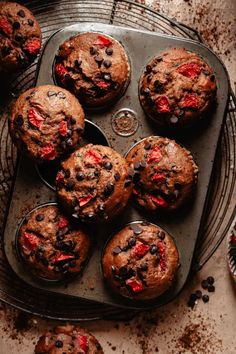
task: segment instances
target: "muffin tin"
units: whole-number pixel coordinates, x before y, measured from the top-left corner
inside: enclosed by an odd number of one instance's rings
[[[20,278],[34,287],[47,291],[89,300],[111,305],[138,309],[159,306],[172,300],[182,289],[188,276],[196,242],[202,219],[203,210],[211,175],[216,149],[225,115],[228,98],[228,80],[226,72],[221,62],[208,48],[196,42],[150,32],[131,29],[102,24],[80,23],[63,29],[57,32],[50,38],[45,47],[39,64],[36,85],[54,84],[52,71],[54,59],[60,44],[65,40],[76,33],[94,31],[108,34],[121,41],[127,52],[131,62],[131,81],[124,96],[111,107],[103,112],[88,112],[87,118],[98,125],[106,135],[111,146],[121,154],[125,154],[134,143],[147,136],[164,134],[145,115],[140,105],[138,97],[138,81],[145,65],[154,56],[171,47],[184,47],[199,54],[215,70],[218,89],[217,96],[217,106],[210,119],[204,121],[192,130],[186,130],[181,133],[164,133],[167,137],[176,139],[192,152],[200,168],[199,181],[196,196],[191,206],[183,209],[177,213],[170,216],[150,217],[144,214],[130,204],[125,212],[111,224],[96,226],[89,226],[91,234],[95,236],[97,245],[85,271],[81,279],[76,279],[68,284],[52,284],[45,282],[39,282],[24,270],[15,253],[14,244],[17,225],[25,214],[38,204],[55,201],[55,193],[44,185],[38,175],[32,163],[25,157],[20,158],[18,165],[16,179],[5,229],[4,240],[5,252],[10,265]],[[146,302],[124,299],[117,299],[107,290],[103,281],[100,264],[101,252],[107,237],[115,232],[126,224],[136,220],[147,220],[161,226],[174,236],[180,255],[181,264],[175,284],[166,294],[154,300]],[[117,116],[116,129],[112,128],[113,118]],[[124,130],[129,133],[122,134]]]

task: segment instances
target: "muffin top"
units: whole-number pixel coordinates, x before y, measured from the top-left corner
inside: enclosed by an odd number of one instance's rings
[[[172,48],[159,56],[152,59],[146,67],[144,72],[141,77],[139,85],[140,100],[144,111],[160,125],[165,127],[172,126],[180,126],[187,125],[200,118],[204,113],[208,111],[215,99],[217,90],[214,72],[204,60],[195,53],[187,51],[183,48]]]
[[[59,157],[66,152],[72,150],[78,145],[78,141],[84,129],[84,112],[78,100],[69,92],[61,88],[51,85],[45,85],[30,89],[20,95],[13,107],[10,122],[10,132],[12,137],[18,148],[22,150],[31,158],[39,162],[53,160]]]
[[[158,226],[144,222],[136,222],[128,225],[121,230],[110,240],[105,248],[102,260],[103,271],[105,279],[113,290],[123,296],[140,300],[146,300],[156,298],[165,292],[172,285],[179,263],[179,257],[177,249],[173,240],[169,234]]]
[[[88,107],[101,107],[113,101],[116,97],[120,95],[129,79],[130,69],[128,58],[123,47],[118,41],[111,37],[100,33],[83,33],[71,38],[63,43],[60,47],[56,61],[55,70],[56,77],[59,83],[66,87],[78,97],[82,104]]]
[[[84,354],[104,354],[101,346],[97,340],[92,334],[81,328],[77,326],[69,325],[64,326],[58,326],[44,334],[39,340],[36,346],[35,350],[35,354]]]
[[[91,244],[89,237],[84,232],[73,225],[68,218],[63,215],[56,205],[49,205],[39,207],[27,216],[19,231],[18,238],[18,245],[20,253],[30,270],[35,274],[41,277],[52,280],[59,280],[69,275],[80,273],[88,257]]]
[[[169,211],[177,209],[181,206],[192,196],[194,188],[197,182],[198,168],[194,161],[190,152],[172,140],[162,137],[152,136],[144,139],[131,149],[127,156],[127,162],[131,170],[130,173],[134,175],[133,179],[135,186],[133,190],[133,194],[139,205],[149,210],[156,211]]]
[[[31,62],[39,52],[41,47],[41,30],[37,21],[30,10],[17,3],[9,2],[1,2],[0,5],[0,72],[15,72]]]
[[[75,151],[67,160],[63,161],[61,165],[62,169],[58,173],[56,179],[57,192],[59,199],[66,211],[73,214],[73,216],[85,221],[104,221],[112,218],[120,212],[125,207],[132,192],[132,181],[128,173],[128,167],[124,158],[112,148],[100,145],[96,145],[88,144]]]

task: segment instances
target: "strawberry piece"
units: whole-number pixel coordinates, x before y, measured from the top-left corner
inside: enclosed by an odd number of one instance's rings
[[[44,120],[44,118],[33,108],[31,108],[28,112],[28,119],[30,123],[34,126],[39,129],[41,128],[41,125]]]
[[[159,184],[165,181],[166,179],[166,175],[163,173],[155,173],[152,178],[152,180],[158,184]]]
[[[10,36],[12,32],[12,29],[9,22],[4,18],[1,18],[0,21],[0,31],[1,31],[6,35]]]
[[[135,278],[131,278],[126,281],[126,285],[127,285],[131,288],[134,293],[141,293],[139,292],[143,291],[144,287],[142,283]]]
[[[186,108],[197,109],[199,107],[199,103],[198,98],[195,94],[186,94],[181,102],[181,106],[182,108]]]
[[[158,242],[157,247],[158,247],[160,258],[160,262],[159,260],[160,267],[162,271],[165,270],[166,266],[165,250],[165,246],[164,246],[163,242]]]
[[[60,229],[65,227],[69,225],[69,222],[67,218],[63,216],[62,215],[59,219],[58,224],[58,226]]]
[[[108,38],[101,35],[98,35],[98,36],[95,42],[94,43],[95,46],[98,46],[102,48],[106,47],[110,47],[108,46],[112,45],[112,41]]]
[[[59,183],[64,181],[64,175],[62,171],[59,171],[57,174],[56,178],[56,182],[58,182]]]
[[[106,90],[112,85],[110,84],[112,83],[108,82],[101,81],[95,84],[101,89]]]
[[[160,148],[158,146],[154,146],[150,152],[149,151],[148,158],[148,163],[155,161],[155,162],[159,162],[161,160],[162,156],[162,154]]]
[[[198,77],[201,72],[201,68],[198,64],[194,63],[187,63],[182,65],[177,68],[177,71],[184,76],[188,77],[189,78],[194,79]]]
[[[82,197],[78,199],[80,207],[81,207],[89,203],[90,200],[94,198],[93,197],[92,195],[89,195],[85,197]]]
[[[56,64],[55,68],[55,72],[57,76],[58,76],[62,83],[65,83],[65,77],[68,73],[67,69],[61,64],[59,63],[60,64]]]
[[[160,96],[156,99],[155,103],[156,107],[158,113],[170,113],[170,105],[168,100],[166,96]]]
[[[74,256],[66,254],[62,252],[58,253],[55,257],[52,258],[52,262],[53,264],[56,263],[64,261],[68,261],[75,258],[74,257]]]
[[[80,349],[81,349],[86,353],[88,349],[88,343],[87,338],[86,336],[78,335],[77,337],[77,341]]]
[[[41,43],[39,39],[35,38],[32,39],[26,42],[25,47],[24,45],[24,50],[30,54],[31,55],[35,56],[39,53],[41,45]]]
[[[234,245],[236,245],[236,236],[234,235],[232,235],[230,239],[231,243]]]
[[[149,250],[149,246],[142,243],[143,242],[138,242],[133,249],[132,254],[135,257],[140,259],[141,258],[145,256],[145,255]]]
[[[50,143],[46,145],[40,149],[40,155],[41,159],[46,160],[54,160],[56,156],[56,153],[54,147],[51,143]]]
[[[34,234],[28,232],[24,232],[23,237],[23,248],[26,254],[30,254],[32,252],[38,247],[39,243],[39,238]]]
[[[102,160],[102,155],[101,157],[100,153],[95,150],[90,150],[86,152],[85,157],[85,164],[88,165],[92,165],[92,166],[94,165],[101,164]]]
[[[163,207],[167,207],[168,205],[168,204],[165,200],[165,199],[160,196],[158,196],[150,195],[151,200],[158,206]]]
[[[67,122],[68,121],[61,121],[59,127],[59,131],[60,135],[64,137],[67,136],[68,129]]]

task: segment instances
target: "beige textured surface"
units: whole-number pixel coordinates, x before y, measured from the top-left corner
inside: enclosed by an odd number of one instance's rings
[[[229,275],[226,260],[226,245],[224,241],[216,253],[203,269],[198,276],[191,280],[179,297],[172,303],[160,309],[139,316],[130,323],[122,323],[101,321],[82,324],[96,336],[102,345],[106,354],[153,354],[157,353],[166,354],[234,354],[236,350],[236,339],[235,335],[236,319],[235,311],[236,303],[236,287]],[[166,14],[195,27],[202,31],[209,44],[221,55],[230,73],[232,83],[236,82],[236,41],[235,37],[236,27],[235,23],[236,17],[236,1],[191,0],[187,1],[181,0],[149,0],[145,2]],[[0,310],[0,354],[32,354],[35,341],[43,330],[59,322],[51,322],[33,318],[29,318],[30,329],[19,332],[15,330],[17,315],[16,311],[5,307]],[[209,275],[213,275],[215,279],[216,292],[210,294],[210,302],[205,304],[200,300],[193,310],[189,309],[186,304],[190,293],[200,288],[200,281]],[[192,328],[194,333],[190,334]]]

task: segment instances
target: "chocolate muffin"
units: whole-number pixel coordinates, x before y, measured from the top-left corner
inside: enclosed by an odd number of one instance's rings
[[[134,197],[138,204],[147,210],[155,212],[164,211],[172,211],[180,208],[193,194],[197,182],[198,174],[198,168],[194,161],[190,152],[183,147],[179,145],[173,140],[163,137],[152,136],[142,140],[133,147],[129,152],[127,156],[127,161],[131,170],[129,174],[133,174],[134,187],[133,192]]]
[[[70,151],[76,147],[84,128],[84,112],[78,100],[69,92],[61,88],[51,85],[45,85],[30,89],[20,95],[13,107],[10,122],[10,133],[17,147],[30,157],[38,162],[54,160],[69,150]]]
[[[17,71],[32,62],[40,51],[42,38],[40,26],[30,10],[17,3],[11,2],[1,2],[0,5],[0,72],[11,73]]]
[[[56,205],[44,205],[29,213],[19,229],[17,240],[18,249],[29,270],[36,275],[49,280],[59,280],[70,275],[80,274],[88,258],[91,245],[90,239],[84,232],[73,225],[61,212]]]
[[[82,33],[75,36],[64,42],[59,48],[58,55],[56,59],[55,70],[56,79],[59,84],[67,88],[77,96],[83,105],[88,108],[97,107],[102,107],[111,103],[122,94],[129,81],[130,71],[130,67],[127,55],[124,48],[118,41],[111,37],[100,33]]]
[[[145,113],[156,121],[161,127],[173,127],[189,125],[195,121],[197,121],[209,111],[215,101],[217,88],[216,83],[215,76],[213,71],[206,62],[195,53],[188,51],[183,48],[172,48],[159,56],[155,57],[151,61],[146,67],[144,72],[141,77],[139,85],[139,91],[140,101]]]
[[[158,226],[144,222],[135,222],[126,226],[112,237],[106,246],[104,252],[102,259],[102,265],[104,277],[107,283],[113,291],[123,296],[140,300],[148,300],[153,299],[161,295],[167,291],[173,283],[179,264],[179,257],[177,249],[171,236],[165,231]]]
[[[92,334],[81,328],[77,326],[71,325],[64,326],[58,326],[52,330],[50,330],[41,337],[38,342],[35,349],[35,354],[102,354],[104,353],[101,346],[97,340]]]
[[[95,222],[108,220],[114,217],[124,209],[132,192],[132,179],[128,174],[128,167],[124,158],[118,153],[111,148],[105,146],[88,144],[78,149],[66,160],[62,162],[61,169],[58,173],[56,179],[57,194],[60,202],[67,212],[75,217],[85,221]]]

